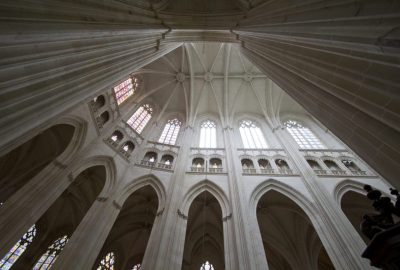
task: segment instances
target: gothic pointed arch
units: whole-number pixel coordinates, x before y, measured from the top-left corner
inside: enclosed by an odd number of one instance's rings
[[[128,186],[123,193],[125,193],[120,197],[121,205],[116,201],[113,201],[113,205],[119,210],[119,212],[98,256],[92,269],[97,269],[101,263],[102,259],[110,252],[114,252],[116,260],[117,267],[124,268],[132,267],[142,263],[155,220],[159,209],[159,198],[156,189],[152,187],[156,181],[151,184],[139,180],[149,180],[149,176],[145,176],[138,180],[136,184]]]
[[[292,200],[277,190],[270,189],[261,196],[257,204],[257,218],[265,251],[270,267],[278,265],[288,265],[292,269],[323,269],[335,269],[327,256],[324,256],[325,252],[319,237],[306,213]]]
[[[187,215],[192,202],[198,195],[205,191],[209,192],[210,194],[214,196],[219,203],[224,217],[232,215],[231,207],[228,198],[225,193],[218,185],[211,181],[206,179],[191,187],[186,193],[183,198],[182,202],[180,206],[180,211],[185,215]]]
[[[23,269],[29,269],[36,265],[46,269],[50,268],[82,220],[105,186],[107,175],[105,166],[101,165],[95,165],[77,170],[78,174],[75,176],[71,176],[71,181],[69,185],[62,193],[34,224],[36,230],[36,234],[32,241],[27,247],[18,260],[14,261],[13,267]]]
[[[187,223],[182,268],[184,270],[210,269],[211,266],[216,269],[225,269],[224,254],[224,236],[223,221],[224,219],[220,203],[217,198],[206,189],[200,190],[200,189],[195,192],[196,196],[191,202],[187,218]]]

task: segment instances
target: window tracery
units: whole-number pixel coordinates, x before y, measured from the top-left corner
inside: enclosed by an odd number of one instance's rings
[[[252,121],[250,120],[243,120],[240,124],[239,130],[240,132],[244,147],[245,148],[266,148],[268,147],[260,128]]]
[[[118,106],[119,105],[132,95],[133,95],[136,90],[139,86],[139,82],[137,78],[135,77],[131,77],[133,78],[129,78],[116,86],[113,88],[116,96],[117,102]]]
[[[205,263],[204,262],[200,268],[200,270],[214,270],[214,268],[212,264],[210,264],[207,260]]]
[[[174,145],[176,141],[182,123],[177,119],[176,118],[174,119],[168,120],[161,135],[158,142],[166,144]]]
[[[140,134],[151,118],[153,112],[153,108],[148,104],[145,104],[139,107],[139,108],[131,117],[127,122],[132,128]]]
[[[206,120],[201,124],[200,129],[200,140],[199,147],[204,148],[216,148],[216,125],[214,121],[210,120]]]
[[[100,262],[100,264],[97,269],[98,270],[113,270],[114,268],[115,260],[115,256],[113,252],[109,252],[111,253],[106,254]]]
[[[68,240],[68,235],[64,235],[64,236],[59,238],[52,243],[48,248],[46,252],[42,255],[36,264],[33,268],[33,270],[45,270],[50,269],[54,262],[65,246],[67,244]]]
[[[0,262],[0,269],[2,269],[6,270],[10,269],[13,265],[18,259],[25,251],[27,247],[31,244],[35,236],[36,236],[37,230],[35,225],[33,225],[12,248],[4,257]]]
[[[325,148],[323,144],[322,143],[309,128],[305,127],[298,122],[293,120],[289,120],[284,123],[284,125],[296,142],[299,146],[300,148],[305,149],[321,149]]]

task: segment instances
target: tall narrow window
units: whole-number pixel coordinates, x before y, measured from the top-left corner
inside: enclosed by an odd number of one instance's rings
[[[127,122],[131,127],[139,133],[141,133],[144,128],[147,124],[151,118],[153,110],[153,109],[149,104],[145,104],[140,107],[139,108],[131,117]]]
[[[115,256],[113,252],[111,252],[107,254],[106,255],[100,262],[100,264],[97,269],[98,270],[112,270],[114,269],[115,261]]]
[[[171,119],[173,120],[168,120],[167,124],[166,124],[162,133],[159,139],[159,142],[162,143],[167,144],[174,145],[176,141],[181,125],[181,122],[177,119]]]
[[[201,125],[200,138],[200,142],[199,147],[206,148],[216,148],[216,123],[210,120],[205,120]]]
[[[34,267],[33,270],[45,270],[50,269],[54,262],[65,246],[68,241],[68,237],[66,235],[62,237],[61,237],[56,240],[49,246],[47,250],[40,258]]]
[[[37,231],[35,225],[33,225],[13,247],[4,257],[0,262],[0,269],[2,269],[6,270],[10,269],[13,265],[24,252],[26,249],[32,242],[35,236]]]
[[[244,148],[266,148],[268,147],[264,137],[260,129],[253,121],[247,120],[243,120],[240,125],[239,129],[241,136],[243,142]]]
[[[289,120],[284,123],[285,126],[300,148],[305,149],[322,149],[325,147],[324,146],[320,140],[316,137],[310,129],[293,120]]]
[[[118,105],[119,105],[132,95],[134,94],[135,90],[139,87],[139,83],[137,78],[133,77],[131,78],[129,78],[116,86],[113,88],[116,96]]]

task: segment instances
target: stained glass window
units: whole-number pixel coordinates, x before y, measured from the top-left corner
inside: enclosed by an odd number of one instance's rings
[[[214,270],[214,268],[212,264],[210,264],[207,260],[205,263],[204,262],[200,268],[200,270]]]
[[[147,124],[151,118],[153,110],[153,108],[148,104],[146,104],[139,107],[139,108],[131,117],[127,122],[131,127],[139,133],[141,133],[144,128]]]
[[[324,146],[320,140],[316,137],[310,129],[293,120],[289,120],[284,123],[284,124],[286,128],[299,146],[300,148],[305,149],[322,149],[325,147]]]
[[[32,242],[35,236],[37,231],[35,225],[33,225],[22,237],[4,257],[0,262],[0,269],[5,270],[6,270],[10,269],[13,265],[24,252],[26,249]]]
[[[124,102],[127,98],[134,94],[135,90],[139,87],[139,82],[137,78],[135,77],[131,77],[114,87],[114,91],[116,96],[118,105],[119,105]]]
[[[199,147],[204,148],[216,148],[216,126],[215,122],[210,120],[206,120],[201,124],[200,135],[200,142]]]
[[[100,262],[100,264],[97,269],[98,270],[113,270],[114,268],[115,260],[115,256],[113,252],[111,252],[107,254],[106,255]]]
[[[159,139],[160,144],[161,143],[174,145],[176,141],[180,128],[182,123],[177,119],[171,119],[173,120],[168,120],[167,124],[166,124],[162,133]]]
[[[266,148],[268,147],[260,128],[252,121],[250,120],[243,120],[240,125],[239,129],[241,136],[243,142],[244,148]]]
[[[45,270],[50,269],[56,259],[63,249],[67,243],[68,242],[68,238],[65,234],[64,236],[59,238],[52,243],[48,248],[46,252],[42,255],[36,264],[33,268],[33,270]]]

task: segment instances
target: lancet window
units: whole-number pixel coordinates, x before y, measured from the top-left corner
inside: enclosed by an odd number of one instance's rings
[[[243,120],[240,124],[239,130],[240,132],[244,147],[245,148],[266,148],[268,147],[260,128],[253,121],[249,120]]]
[[[139,108],[131,117],[127,122],[131,127],[139,133],[141,133],[144,128],[147,124],[151,118],[153,112],[153,108],[148,104],[145,104],[139,107]]]
[[[113,252],[109,252],[111,253],[106,254],[100,262],[100,264],[97,269],[98,270],[112,270],[114,269],[115,261],[115,256]]]
[[[33,270],[45,270],[50,269],[53,264],[67,243],[68,242],[68,238],[65,234],[64,236],[59,238],[52,243],[48,248],[46,252],[42,255],[34,267]]]
[[[18,259],[25,251],[27,247],[31,244],[37,232],[35,225],[33,225],[12,248],[4,257],[0,262],[0,269],[2,269],[6,270],[10,269],[13,265]]]
[[[116,96],[118,105],[119,105],[132,95],[133,95],[135,91],[139,86],[139,82],[137,78],[135,77],[131,77],[119,84],[113,88]]]
[[[216,148],[216,125],[214,121],[210,120],[206,120],[201,124],[200,131],[200,140],[199,147],[204,148]]]
[[[176,141],[182,123],[177,119],[176,118],[174,119],[168,120],[161,135],[158,142],[166,144],[174,145]]]
[[[325,147],[322,143],[314,134],[309,128],[305,127],[298,122],[293,120],[289,120],[284,123],[284,124],[286,128],[299,146],[300,148],[305,149],[322,149]]]

